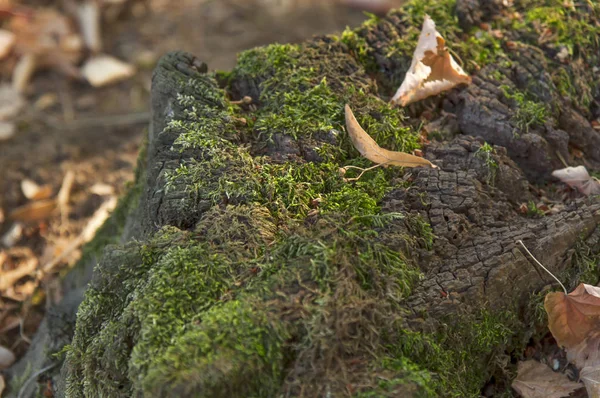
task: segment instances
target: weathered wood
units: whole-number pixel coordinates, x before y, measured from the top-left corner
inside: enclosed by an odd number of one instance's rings
[[[591,170],[600,167],[600,134],[589,123],[600,114],[597,61],[598,8],[585,1],[577,2],[577,10],[561,14],[567,24],[579,23],[573,43],[565,43],[559,27],[553,26],[559,39],[538,44],[531,13],[541,7],[562,7],[562,1],[518,1],[511,10],[496,0],[410,2],[402,9],[340,36],[318,38],[300,45],[275,45],[246,52],[230,75],[213,77],[193,55],[175,52],[162,58],[153,78],[152,120],[147,149],[134,191],[111,222],[123,226],[120,246],[106,246],[79,311],[73,339],[60,373],[55,376],[58,396],[203,396],[208,397],[477,395],[493,375],[496,383],[488,390],[498,394],[508,387],[507,358],[520,356],[527,341],[546,326],[539,314],[542,292],[552,287],[552,281],[526,258],[515,242],[523,240],[540,261],[572,287],[582,280],[597,284],[600,249],[600,204],[596,197],[569,200],[564,210],[548,216],[530,217],[519,212],[521,204],[539,199],[532,191],[549,181],[552,169],[583,161]],[[473,84],[400,110],[385,103],[406,73],[424,12],[429,12],[473,76]],[[424,146],[425,156],[440,169],[377,169],[355,183],[345,183],[338,169],[345,165],[369,166],[352,147],[344,131],[343,106],[349,102],[362,125],[385,148],[410,151],[418,140],[416,128],[424,119],[433,143]],[[493,20],[505,38],[494,38],[476,27]],[[573,53],[565,64],[555,57],[563,44],[569,44]],[[227,98],[252,97],[253,104],[230,105]],[[515,9],[524,14],[526,25],[510,18]],[[571,149],[582,151],[583,160],[573,156]]]

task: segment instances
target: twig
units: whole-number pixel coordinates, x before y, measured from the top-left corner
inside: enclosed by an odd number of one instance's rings
[[[346,182],[350,182],[359,180],[365,172],[369,171],[374,169],[385,165],[390,162],[384,162],[386,163],[377,164],[368,168],[362,168],[355,166],[345,166],[342,168],[347,169],[354,169],[361,170],[361,172],[357,177],[351,178],[345,178],[344,181]]]
[[[518,240],[517,243],[519,243],[531,258],[544,270],[551,276],[555,279],[562,288],[566,296],[568,292],[564,285],[562,284],[560,280],[538,261],[533,255],[527,248],[522,241],[523,240]]]
[[[76,119],[67,123],[56,122],[56,121],[46,118],[45,122],[49,124],[54,129],[66,129],[73,130],[98,127],[101,126],[112,126],[110,127],[147,123],[150,119],[150,112],[137,112],[139,113],[134,113],[119,115],[111,115]]]
[[[23,398],[27,388],[30,383],[42,374],[58,365],[58,363],[54,363],[54,364],[48,366],[42,369],[35,373],[27,379],[19,391],[18,396],[18,398]]]

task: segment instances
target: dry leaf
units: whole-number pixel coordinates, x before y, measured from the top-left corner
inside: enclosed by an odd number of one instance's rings
[[[2,237],[1,241],[2,245],[8,248],[12,247],[21,239],[23,232],[23,226],[19,223],[14,223],[11,227]]]
[[[88,60],[82,68],[81,73],[93,87],[100,87],[129,78],[135,74],[135,68],[132,66],[115,58],[105,55],[99,55]]]
[[[552,175],[571,187],[578,190],[578,191],[587,196],[592,195],[600,195],[600,182],[596,179],[590,176],[587,170],[584,166],[578,166],[576,167],[569,167],[553,171]]]
[[[22,278],[31,274],[37,269],[38,263],[37,259],[30,250],[28,250],[21,253],[24,258],[19,262],[17,267],[9,271],[3,271],[0,267],[0,275],[2,276],[0,279],[0,291],[3,291],[11,287],[18,281]],[[12,253],[16,253],[17,249],[13,249]]]
[[[569,380],[567,376],[561,373],[553,372],[551,368],[539,362],[531,360],[518,363],[518,373],[516,378],[511,385],[523,398],[557,398],[568,397],[572,392],[584,386],[580,383],[576,383]]]
[[[600,398],[600,288],[580,283],[575,290],[567,295],[561,292],[554,292],[546,295],[544,306],[548,315],[549,327],[559,346],[565,346],[568,360],[577,366],[580,370],[581,379],[585,384],[589,397]]]
[[[3,376],[0,373],[0,397],[1,397],[4,390],[6,386],[6,384]]]
[[[7,348],[3,346],[0,346],[0,370],[2,370],[6,369],[12,365],[15,361],[16,360],[15,356],[13,352]]]
[[[42,220],[48,218],[52,213],[56,207],[57,203],[55,199],[47,199],[49,200],[38,201],[27,204],[20,207],[14,210],[9,214],[9,218],[16,221],[29,222]]]
[[[8,30],[0,29],[0,60],[4,58],[11,52],[15,42],[16,38],[14,34]]]
[[[79,24],[83,40],[85,44],[92,52],[96,53],[100,51],[102,47],[102,41],[100,31],[101,14],[99,8],[98,2],[95,0],[86,0],[88,1],[79,2],[75,7],[74,12]]]
[[[559,346],[564,346],[567,350],[579,344],[586,339],[590,332],[596,328],[600,327],[600,288],[585,284],[580,284],[574,291],[566,295],[562,292],[553,292],[546,295],[544,305],[548,318],[549,329],[556,340]]]
[[[33,181],[29,179],[25,179],[21,181],[21,188],[24,195],[27,199],[34,200],[38,200],[45,199],[49,198],[52,194],[52,187],[49,185],[40,186]]]
[[[390,151],[382,148],[363,130],[354,116],[350,108],[348,104],[345,107],[345,116],[347,131],[355,148],[359,151],[361,155],[370,160],[385,167],[392,165],[393,166],[413,167],[424,166],[435,168],[437,167],[427,160],[423,158],[406,153]]]
[[[403,106],[450,89],[462,83],[471,84],[471,79],[455,61],[445,46],[445,41],[436,30],[434,21],[426,14],[423,26],[413,57],[412,62],[403,82],[391,101]]]
[[[16,127],[14,123],[0,121],[0,141],[8,140],[9,139],[13,137],[16,131]]]
[[[114,187],[110,185],[102,183],[96,183],[89,189],[90,193],[101,196],[106,196],[113,195],[114,193]]]
[[[0,121],[8,121],[12,119],[19,114],[19,113],[25,105],[25,102],[23,98],[11,85],[7,84],[2,84],[0,87]]]

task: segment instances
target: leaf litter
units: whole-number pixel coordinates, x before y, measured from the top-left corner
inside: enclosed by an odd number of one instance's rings
[[[423,25],[413,57],[410,68],[407,72],[404,80],[390,102],[404,106],[451,89],[460,84],[471,84],[471,79],[456,62],[450,53],[443,38],[436,30],[435,22],[426,14]]]
[[[413,167],[424,166],[434,168],[438,168],[429,161],[421,157],[406,153],[391,151],[380,147],[376,142],[360,125],[356,119],[349,105],[345,104],[345,118],[347,131],[354,146],[361,155],[377,165],[370,168],[364,169],[352,166],[346,166],[341,170],[344,172],[349,168],[355,168],[362,171],[358,177],[352,179],[348,179],[348,181],[358,180],[366,171],[379,167],[397,166],[406,167]]]

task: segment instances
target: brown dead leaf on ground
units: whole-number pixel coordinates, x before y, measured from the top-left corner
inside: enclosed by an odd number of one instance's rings
[[[46,200],[32,202],[19,207],[9,213],[9,219],[16,221],[27,222],[40,221],[49,218],[56,208],[58,202],[54,199],[48,199]]]
[[[549,329],[559,345],[566,349],[568,360],[577,366],[580,370],[581,379],[585,384],[589,397],[600,398],[600,288],[585,284],[579,284],[575,290],[567,295],[561,292],[553,292],[546,295],[544,306],[548,315]]]
[[[359,124],[349,106],[345,105],[345,115],[347,131],[355,148],[359,151],[361,155],[370,160],[385,167],[390,166],[414,167],[423,166],[437,168],[431,162],[421,157],[415,156],[407,153],[390,151],[379,146],[374,139],[369,136]]]
[[[512,388],[525,398],[557,398],[568,397],[571,392],[584,387],[581,383],[571,382],[565,374],[555,372],[548,366],[537,361],[529,360],[518,363],[518,373],[516,378],[512,384]]]
[[[548,323],[550,331],[556,340],[559,346],[563,346],[568,349],[581,343],[589,334],[593,329],[600,329],[600,288],[585,284],[580,284],[574,291],[566,295],[562,292],[553,292],[546,295],[545,299],[544,306],[548,315]]]
[[[463,83],[470,84],[471,79],[456,62],[445,45],[445,41],[437,31],[433,19],[426,15],[418,42],[413,57],[411,65],[404,80],[392,99],[391,103],[398,103],[403,106],[443,92]]]

